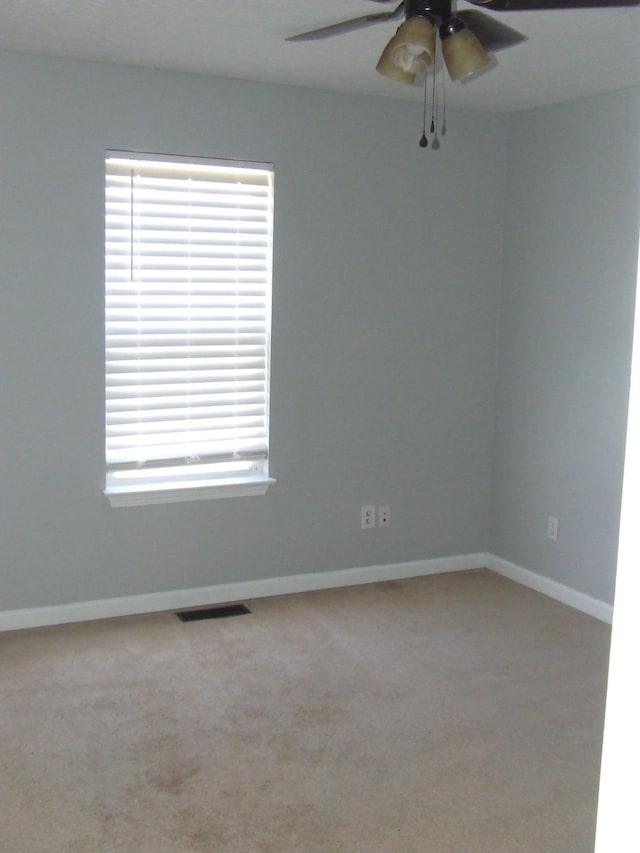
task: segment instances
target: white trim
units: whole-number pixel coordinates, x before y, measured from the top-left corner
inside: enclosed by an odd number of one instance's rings
[[[488,569],[583,612],[601,621],[611,624],[613,619],[613,606],[601,600],[596,599],[542,575],[523,568],[494,555],[486,554],[486,565]]]
[[[287,594],[356,585],[481,568],[486,566],[486,554],[467,555],[411,562],[278,577],[197,588],[129,596],[125,597],[0,612],[0,631],[39,627],[145,613],[165,611]]]
[[[186,166],[213,166],[244,171],[251,170],[275,172],[274,164],[268,162],[246,161],[230,158],[210,158],[194,155],[163,154],[156,152],[151,152],[107,149],[105,160],[116,160],[125,163],[136,164],[141,161],[182,164]]]
[[[394,564],[277,577],[202,587],[43,607],[29,608],[0,612],[0,632],[138,614],[166,611],[281,595],[415,577],[485,568],[568,605],[604,622],[612,623],[613,606],[491,554],[477,553],[465,555]]]
[[[255,495],[264,495],[270,486],[277,482],[273,477],[264,479],[230,483],[219,482],[214,485],[196,485],[186,488],[173,488],[169,487],[135,490],[130,487],[123,487],[120,491],[112,487],[105,488],[104,493],[113,508],[169,503],[239,497]]]

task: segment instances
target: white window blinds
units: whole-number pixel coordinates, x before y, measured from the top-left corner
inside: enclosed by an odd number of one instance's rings
[[[273,200],[273,170],[263,165],[115,155],[106,158],[105,257],[106,303],[106,432],[107,492],[175,490],[263,478],[267,476],[269,357]]]

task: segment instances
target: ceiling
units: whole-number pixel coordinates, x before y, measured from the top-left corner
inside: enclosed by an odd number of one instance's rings
[[[384,11],[388,8],[367,0],[3,0],[0,10],[0,49],[169,69],[363,94],[421,100],[421,87],[395,83],[377,74],[374,67],[385,44],[395,30],[396,22],[379,23],[364,30],[321,41],[286,43],[286,36],[372,12]],[[447,85],[448,104],[507,113],[640,84],[637,44],[640,33],[640,6],[632,8],[592,9],[561,11],[490,13],[528,37],[528,41],[498,54],[498,66],[469,83]],[[457,8],[477,8],[459,0]]]

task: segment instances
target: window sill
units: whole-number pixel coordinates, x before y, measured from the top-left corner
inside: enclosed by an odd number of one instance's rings
[[[194,485],[169,487],[145,486],[134,488],[130,486],[115,487],[111,486],[105,489],[103,493],[108,499],[113,508],[168,503],[185,502],[257,495],[264,495],[270,486],[275,484],[276,480],[272,478],[257,479],[219,483],[205,483]]]

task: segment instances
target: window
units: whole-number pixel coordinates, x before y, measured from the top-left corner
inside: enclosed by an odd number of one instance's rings
[[[106,323],[106,494],[114,506],[264,493],[271,482],[268,473],[268,413],[273,202],[273,169],[268,165],[113,153],[106,158],[105,244]]]

